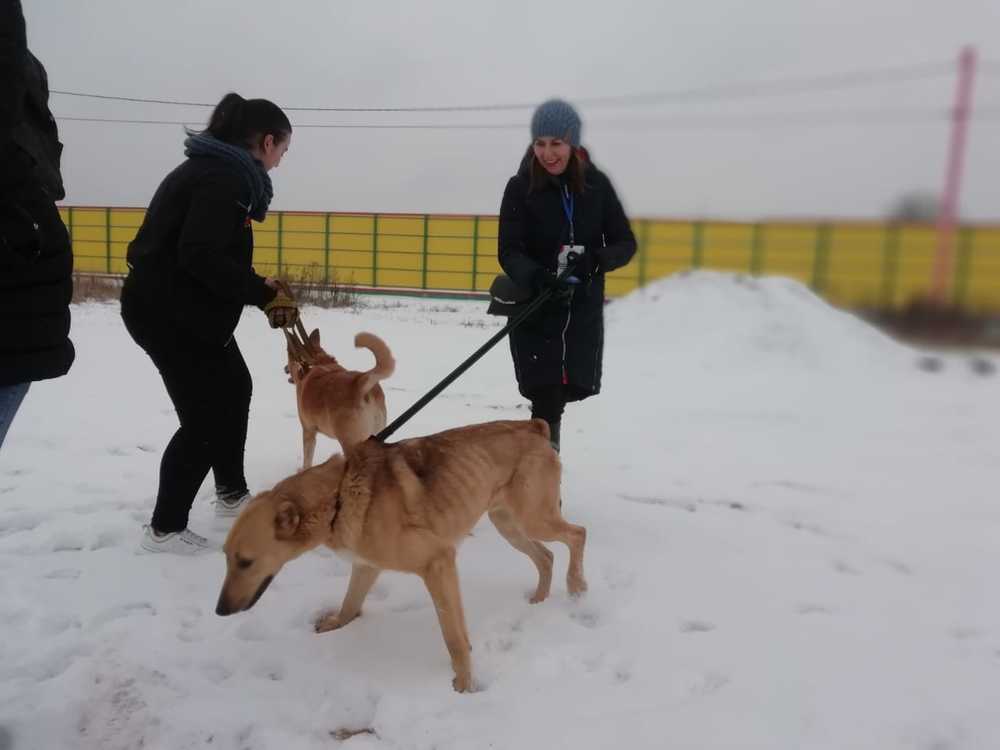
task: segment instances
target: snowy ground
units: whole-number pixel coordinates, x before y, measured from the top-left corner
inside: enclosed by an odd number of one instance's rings
[[[1000,376],[976,376],[960,354],[947,355],[944,371],[927,374],[914,365],[919,355],[831,308],[796,283],[702,273],[665,281],[609,306],[604,395],[569,408],[564,424],[564,513],[589,529],[585,563],[591,591],[579,602],[565,593],[565,550],[557,547],[557,582],[547,603],[528,605],[534,568],[484,521],[461,550],[460,569],[479,693],[458,696],[430,600],[417,578],[386,574],[370,597],[363,617],[342,630],[317,637],[310,625],[318,611],[340,603],[349,566],[321,551],[289,564],[253,611],[225,619],[213,614],[225,564],[221,554],[192,559],[133,554],[152,505],[158,461],[176,420],[154,369],[127,337],[114,304],[77,307],[72,331],[79,355],[70,377],[33,386],[0,455],[0,748],[293,749],[304,748],[848,748],[945,750],[1000,748],[1000,604],[995,579],[1000,559]],[[371,359],[350,345],[357,330],[372,330],[387,339],[400,365],[387,390],[391,415],[397,415],[496,329],[481,303],[371,298],[356,312],[306,309],[305,322],[320,327],[327,347],[349,366],[367,369]],[[282,372],[283,341],[255,311],[246,311],[238,336],[256,381],[247,454],[251,486],[264,488],[296,469],[301,449],[292,389]],[[503,344],[410,423],[398,437],[489,419],[526,416]],[[214,526],[207,483],[191,527],[221,542],[226,529]]]

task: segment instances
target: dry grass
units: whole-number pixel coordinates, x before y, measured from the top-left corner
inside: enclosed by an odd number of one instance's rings
[[[121,289],[124,277],[104,274],[93,274],[75,273],[74,278],[72,303],[99,301],[117,301],[120,297]]]
[[[325,308],[356,308],[359,303],[359,296],[354,289],[340,281],[336,272],[331,270],[328,281],[325,275],[323,267],[317,264],[307,267],[300,267],[298,274],[282,274],[281,279],[290,285],[298,302],[302,304],[310,304]]]
[[[297,276],[284,275],[280,277],[291,286],[297,300],[301,304],[310,304],[325,308],[356,308],[359,304],[359,295],[351,287],[341,284],[334,273],[328,283],[323,278],[322,269],[318,267],[305,269]],[[120,297],[124,277],[119,275],[76,273],[74,277],[74,288],[72,301],[76,303],[97,301],[102,302],[117,301]]]

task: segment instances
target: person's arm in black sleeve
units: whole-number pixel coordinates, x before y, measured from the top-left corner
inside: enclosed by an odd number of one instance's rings
[[[519,178],[515,177],[509,180],[504,193],[500,211],[498,235],[498,260],[505,273],[519,286],[528,289],[535,287],[540,271],[544,270],[540,264],[527,255],[524,238],[525,198],[523,183]]]
[[[237,182],[224,178],[219,178],[206,182],[194,191],[186,218],[180,234],[178,253],[179,266],[221,298],[262,307],[274,298],[276,291],[266,285],[264,278],[225,255],[224,250],[232,240],[235,233],[240,230],[247,211],[239,202],[243,197]]]
[[[25,25],[20,0],[0,0],[0,192],[8,192],[22,183],[31,168],[31,160],[22,149],[14,144],[13,131],[22,119],[27,83],[26,77],[27,51]]]
[[[636,240],[628,219],[613,186],[608,178],[602,174],[604,184],[605,202],[602,230],[604,236],[605,246],[593,248],[602,271],[609,272],[626,265],[633,257],[637,248]]]

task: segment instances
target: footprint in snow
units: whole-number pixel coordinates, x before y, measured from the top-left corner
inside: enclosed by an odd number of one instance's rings
[[[799,614],[828,614],[833,613],[831,609],[824,605],[813,603],[801,603],[796,606],[796,612]]]
[[[0,537],[24,531],[29,531],[34,529],[52,517],[53,514],[31,511],[6,513],[0,520]]]
[[[56,636],[71,629],[80,629],[82,624],[80,620],[76,617],[64,614],[50,614],[41,618],[38,624],[38,631],[41,635],[49,637]]]
[[[280,681],[284,679],[286,675],[286,667],[278,661],[269,660],[258,663],[251,668],[251,674],[258,678],[273,681]]]
[[[833,567],[836,572],[846,575],[856,576],[861,574],[861,571],[851,565],[843,560],[835,560],[833,563]]]
[[[147,602],[133,602],[109,608],[97,614],[91,621],[89,625],[89,629],[95,629],[114,621],[118,620],[138,614],[156,616],[156,610],[154,606]]]
[[[81,572],[79,569],[67,568],[61,568],[49,572],[43,576],[47,579],[76,580],[81,576]]]
[[[590,608],[575,609],[570,613],[570,617],[573,621],[586,628],[593,629],[599,626],[602,622],[602,618],[601,614],[598,610]]]
[[[699,620],[685,620],[680,625],[680,631],[686,633],[700,633],[709,632],[715,629],[715,625],[707,621]]]
[[[229,679],[233,676],[233,671],[228,666],[221,662],[212,661],[203,663],[199,668],[203,676],[210,682],[214,684],[219,684]]]

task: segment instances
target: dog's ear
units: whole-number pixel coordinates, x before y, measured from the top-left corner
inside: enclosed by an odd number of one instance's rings
[[[309,344],[314,347],[318,347],[320,344],[320,333],[318,328],[312,331],[309,335]]]
[[[280,502],[277,509],[274,522],[276,538],[283,541],[289,540],[294,537],[298,530],[301,522],[301,513],[297,505],[292,501],[287,499]]]

